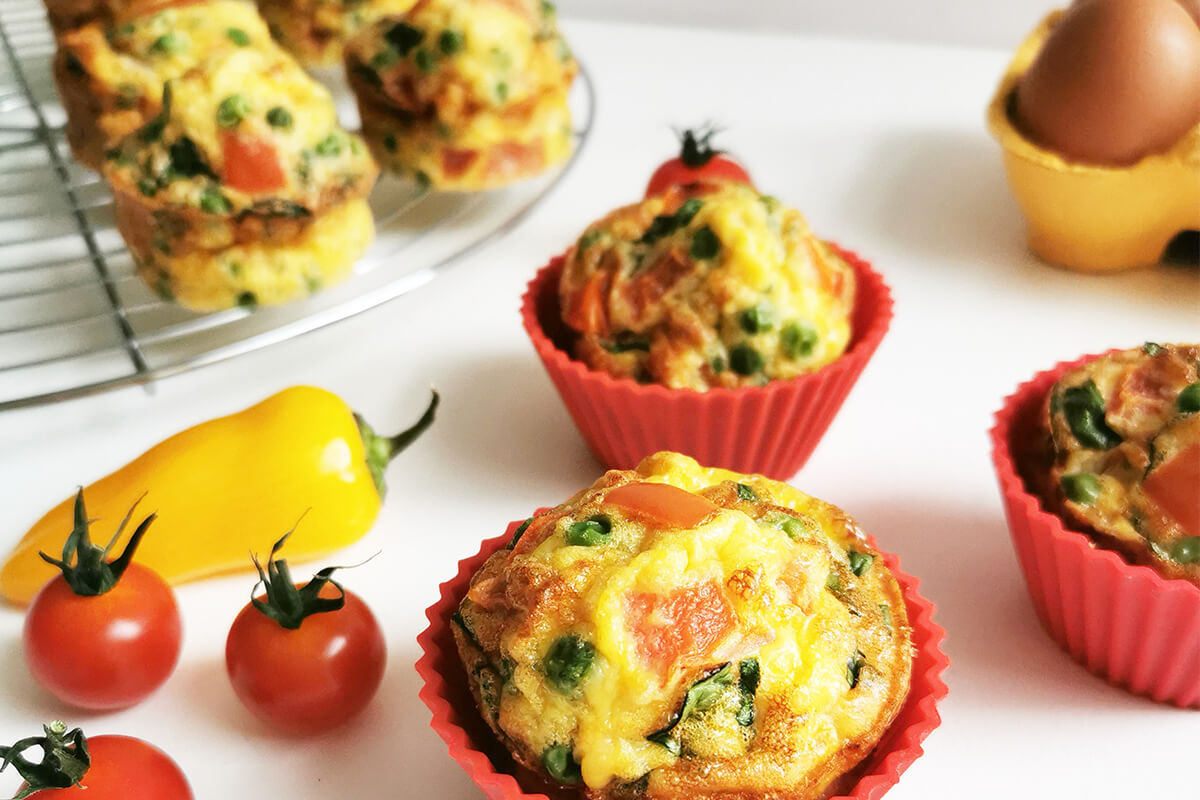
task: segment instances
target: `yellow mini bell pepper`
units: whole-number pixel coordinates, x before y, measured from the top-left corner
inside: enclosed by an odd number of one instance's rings
[[[432,424],[438,400],[436,392],[423,416],[413,427],[395,437],[378,436],[338,396],[318,388],[302,386],[286,389],[241,412],[202,423],[166,439],[120,469],[84,489],[89,514],[112,531],[137,499],[145,494],[142,507],[157,513],[156,535],[143,542],[136,559],[173,584],[250,567],[250,552],[264,552],[304,514],[304,520],[289,540],[289,553],[295,560],[320,558],[361,538],[377,518],[385,488],[383,472],[388,462]],[[38,554],[58,555],[73,526],[71,497],[47,513],[26,533],[0,569],[0,597],[23,606],[58,572]]]

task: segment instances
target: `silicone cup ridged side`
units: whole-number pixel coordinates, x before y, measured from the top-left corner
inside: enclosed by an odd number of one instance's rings
[[[457,575],[439,586],[439,599],[425,612],[430,624],[417,638],[422,654],[415,667],[424,682],[419,696],[432,713],[431,727],[445,741],[452,756],[490,800],[579,800],[581,792],[554,787],[515,766],[481,718],[467,688],[467,678],[456,650],[450,620],[476,572],[491,554],[506,546],[521,521],[512,521],[503,535],[483,542],[478,553],[459,562]],[[859,777],[851,791],[828,800],[878,800],[898,782],[903,772],[923,753],[922,743],[941,721],[937,705],[949,691],[941,678],[950,661],[941,648],[946,632],[934,621],[935,605],[918,593],[919,581],[901,571],[898,557],[883,552],[884,561],[900,583],[909,619],[915,653],[909,697],[872,754],[858,767]]]
[[[1163,703],[1200,709],[1200,588],[1182,580],[1165,579],[1149,567],[1128,563],[1115,552],[1097,548],[1086,535],[1066,528],[1061,518],[1045,510],[1038,497],[1028,492],[1014,456],[1018,437],[1031,435],[1034,418],[1052,385],[1064,373],[1099,356],[1093,354],[1040,373],[1007,398],[992,429],[993,457],[1014,546],[1038,617],[1052,638],[1086,668],[1117,686]]]
[[[773,381],[764,386],[696,392],[615,379],[572,358],[546,329],[547,322],[558,319],[557,279],[565,259],[557,256],[532,279],[522,299],[522,321],[546,370],[590,449],[605,467],[629,469],[651,453],[671,449],[694,457],[702,463],[784,480],[797,472],[808,460],[887,331],[893,314],[892,294],[880,275],[856,254],[835,248],[856,272],[858,286],[850,347],[838,360],[813,373],[784,381]]]

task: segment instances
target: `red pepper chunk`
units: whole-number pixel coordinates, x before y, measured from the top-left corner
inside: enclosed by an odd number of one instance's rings
[[[718,511],[718,507],[708,499],[668,484],[643,482],[624,485],[609,492],[604,499],[605,504],[617,507],[647,523],[665,528],[692,528],[702,523]]]
[[[286,186],[286,176],[274,146],[268,141],[261,138],[243,135],[236,131],[226,130],[221,132],[221,141],[224,157],[224,181],[230,188],[251,194],[277,190]]]
[[[1189,446],[1169,460],[1152,470],[1143,485],[1145,493],[1165,512],[1178,522],[1190,536],[1200,536],[1200,442]]]
[[[626,624],[634,638],[639,653],[645,663],[657,671],[665,686],[674,668],[706,663],[714,649],[736,629],[737,619],[719,584],[713,581],[677,589],[670,594],[636,593],[629,596],[626,602]]]

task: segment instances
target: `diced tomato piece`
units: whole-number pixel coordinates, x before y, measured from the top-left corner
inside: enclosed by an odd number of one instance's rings
[[[626,625],[634,637],[640,655],[646,664],[656,670],[666,685],[674,668],[706,663],[714,649],[737,628],[737,619],[720,585],[714,581],[677,589],[669,595],[634,593],[626,600]]]
[[[442,155],[443,169],[448,178],[455,178],[461,176],[474,162],[479,157],[479,151],[470,149],[457,149],[447,148]]]
[[[718,507],[706,498],[667,484],[643,482],[628,484],[610,491],[603,500],[606,504],[616,506],[650,524],[665,528],[693,528],[717,512]]]
[[[273,144],[261,138],[243,135],[235,131],[222,131],[221,140],[224,157],[224,181],[230,188],[249,193],[269,192],[283,188],[286,184],[286,175]]]
[[[1200,536],[1200,442],[1186,448],[1171,459],[1152,470],[1143,485],[1146,494],[1165,512],[1177,521],[1190,536]]]
[[[611,273],[602,270],[591,275],[586,283],[580,291],[567,299],[567,303],[563,310],[563,320],[574,330],[601,335],[609,333],[609,326],[606,305],[606,300],[611,284]]]

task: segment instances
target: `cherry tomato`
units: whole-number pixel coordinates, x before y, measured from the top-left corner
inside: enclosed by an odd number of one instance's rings
[[[617,506],[647,521],[662,527],[691,528],[701,523],[719,509],[708,499],[668,484],[643,482],[628,484],[612,490],[603,498],[605,503]]]
[[[182,622],[173,591],[157,573],[129,560],[153,518],[153,514],[141,523],[122,557],[113,562],[103,562],[103,551],[91,543],[87,535],[87,519],[81,492],[76,498],[76,527],[69,538],[62,563],[63,574],[51,580],[35,595],[26,617],[23,633],[23,653],[33,678],[63,702],[89,710],[114,710],[135,705],[161,686],[173,672],[181,652]]]
[[[237,696],[252,713],[275,727],[294,734],[314,734],[337,726],[360,714],[378,690],[386,663],[386,646],[380,625],[365,602],[330,579],[334,568],[323,569],[305,586],[291,584],[286,561],[274,559],[286,537],[275,544],[266,574],[259,566],[260,578],[267,591],[243,608],[233,623],[226,642],[226,668]]]
[[[634,637],[643,660],[656,669],[665,684],[674,666],[704,662],[718,643],[728,637],[737,626],[737,619],[719,584],[715,581],[676,589],[671,594],[635,593],[628,598],[625,611],[626,624]]]
[[[747,171],[733,160],[711,146],[711,140],[715,132],[710,128],[697,131],[685,130],[682,135],[680,155],[663,163],[653,174],[646,188],[645,198],[661,194],[675,185],[683,185],[703,181],[726,180],[753,185]]]
[[[110,735],[87,739],[79,728],[68,730],[65,723],[56,721],[44,726],[44,735],[25,738],[11,746],[0,746],[0,773],[10,766],[25,780],[16,797],[35,797],[41,800],[56,800],[60,798],[80,798],[86,800],[191,800],[193,796],[185,777],[170,757],[148,743],[131,737]]]
[[[286,176],[274,146],[268,141],[229,130],[221,132],[221,141],[224,157],[224,177],[226,184],[232,188],[249,193],[267,192],[283,188],[286,184]]]
[[[1169,461],[1151,470],[1143,485],[1145,492],[1190,535],[1200,537],[1200,459],[1200,442],[1189,446],[1177,454]]]

